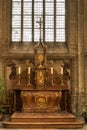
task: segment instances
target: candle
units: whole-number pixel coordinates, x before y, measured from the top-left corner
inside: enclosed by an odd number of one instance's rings
[[[18,74],[21,74],[21,67],[19,67],[18,70]]]
[[[53,67],[51,67],[51,74],[53,74]]]
[[[28,67],[28,74],[30,74],[30,67]]]
[[[63,74],[63,67],[61,67],[61,74]]]

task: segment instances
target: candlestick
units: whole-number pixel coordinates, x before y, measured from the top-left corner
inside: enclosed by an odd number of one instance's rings
[[[53,80],[53,67],[51,67],[51,77],[52,81],[51,79],[52,87],[54,85]]]
[[[61,85],[64,85],[63,79],[63,75],[62,74]]]
[[[21,67],[19,67],[18,70],[18,74],[21,74]]]
[[[53,87],[54,85],[53,78],[53,74],[51,74],[51,83]]]
[[[30,86],[31,85],[30,80],[30,74],[28,74],[28,84],[26,85]]]
[[[30,67],[28,67],[28,74],[30,74]]]
[[[61,74],[63,74],[63,67],[61,67]]]
[[[53,67],[51,67],[51,74],[53,74]]]

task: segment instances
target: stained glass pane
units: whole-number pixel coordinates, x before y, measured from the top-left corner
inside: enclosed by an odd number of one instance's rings
[[[19,1],[21,2],[21,0],[12,0],[13,2],[15,1],[18,2],[16,1],[20,2]]]
[[[54,3],[46,3],[45,8],[46,8],[45,10],[46,16],[47,14],[50,15],[54,15]]]
[[[52,1],[49,2],[49,0],[46,0],[45,7],[45,41],[54,41],[54,2]]]
[[[32,41],[32,1],[30,0],[24,0],[23,7],[23,41],[29,42],[27,41]]]
[[[21,39],[21,29],[12,29],[12,41],[20,41]]]
[[[36,2],[40,3],[41,2],[42,4],[43,0],[34,0],[34,2]]]
[[[12,28],[21,28],[21,24],[19,20],[14,20],[12,23]]]
[[[65,40],[65,0],[57,0],[56,3],[56,42],[64,42]]]
[[[56,3],[56,15],[65,15],[65,3]]]
[[[25,2],[23,8],[24,6],[24,12],[23,10],[24,15],[32,15],[32,3],[28,2]]]
[[[30,29],[24,29],[23,32],[23,41],[27,41],[27,42],[32,40],[32,30]]]
[[[65,28],[65,16],[57,16],[56,19],[57,23],[56,21],[56,28]]]
[[[21,14],[21,2],[20,1],[18,2],[13,2],[12,5],[12,14]]]
[[[12,7],[12,41],[20,41],[21,39],[21,0],[13,0]]]
[[[45,32],[46,30],[45,34],[46,32],[45,37],[46,35],[45,40],[45,41],[49,41],[48,42],[52,41],[53,43],[54,39],[54,34],[53,29],[46,29]]]
[[[56,2],[65,2],[65,0],[56,0]]]
[[[39,29],[34,29],[34,37],[35,41],[39,41],[40,32]]]
[[[54,28],[54,16],[46,16],[45,19],[45,28]]]
[[[63,42],[65,42],[65,29],[57,29],[56,32],[56,41]]]
[[[32,0],[24,0],[24,2],[32,2]]]
[[[34,12],[35,10],[34,14],[36,15],[40,15],[41,14],[42,16],[43,12],[43,3],[35,3],[34,6],[35,4]]]
[[[54,0],[45,0],[45,2],[54,2]]]
[[[31,22],[32,17],[30,16],[24,16],[24,20],[23,25],[24,28],[32,28],[32,20]]]

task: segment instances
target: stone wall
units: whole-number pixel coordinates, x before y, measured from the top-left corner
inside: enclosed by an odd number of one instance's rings
[[[67,27],[67,41],[66,45],[54,45],[56,46],[50,45],[48,43],[48,60],[53,60],[57,62],[59,62],[59,58],[61,60],[70,60],[71,64],[71,85],[70,89],[71,93],[71,100],[72,112],[76,114],[77,114],[82,110],[86,109],[87,103],[87,79],[86,81],[87,75],[87,35],[86,37],[87,31],[87,9],[86,4],[87,6],[87,0],[67,0],[68,2],[67,7],[68,5],[67,18],[69,19],[65,20],[68,22]],[[10,72],[10,70],[7,66],[8,62],[11,61],[15,60],[16,61],[22,61],[26,59],[31,59],[33,56],[33,44],[23,45],[24,46],[16,45],[18,44],[12,46],[10,38],[11,26],[11,0],[0,0],[0,74],[5,80],[8,88],[12,87],[8,77]]]

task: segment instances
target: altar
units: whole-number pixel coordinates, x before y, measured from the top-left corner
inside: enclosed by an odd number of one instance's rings
[[[47,65],[47,46],[45,45],[40,36],[39,43],[34,46],[34,63],[32,67],[31,65],[31,61],[27,60],[25,64],[25,67],[20,67],[20,65],[17,69],[17,75],[12,77],[12,89],[14,92],[14,106],[13,106],[15,111],[28,112],[53,112],[66,111],[70,111],[70,105],[68,101],[69,93],[70,92],[68,86],[69,75],[66,75],[66,73],[64,73],[65,70],[63,62],[60,66],[60,72],[59,74],[53,66],[53,61],[51,61],[51,66]]]
[[[18,74],[13,76],[11,80],[12,80],[12,90],[14,93],[14,98],[13,109],[14,111],[12,115],[3,122],[4,127],[7,128],[26,128],[31,129],[31,128],[35,129],[44,128],[68,128],[82,128],[84,124],[84,121],[81,119],[77,119],[75,115],[71,114],[70,94],[70,89],[69,91],[68,85],[69,75],[66,75],[66,73],[64,73],[64,64],[61,65],[61,73],[57,73],[53,66],[49,67],[47,66],[46,61],[46,49],[47,49],[44,44],[41,44],[43,51],[44,49],[43,53],[37,53],[40,44],[38,44],[34,49],[35,63],[33,67],[30,66],[30,62],[28,60],[27,62],[27,66],[22,69],[21,70],[21,67],[16,68],[18,69]]]
[[[60,72],[59,74],[53,66],[53,62],[52,60],[50,65],[47,64],[47,52],[48,48],[47,47],[43,42],[41,36],[41,25],[40,28],[40,35],[39,42],[34,47],[34,55],[33,64],[32,66],[31,61],[27,60],[25,66],[14,68],[16,72],[16,68],[18,73],[11,73],[10,76],[12,83],[12,90],[14,93],[14,99],[13,108],[14,112],[9,119],[6,119],[3,123],[4,127],[7,128],[56,128],[82,128],[84,121],[78,119],[72,114],[71,113],[70,94],[70,90],[68,84],[69,79],[70,81],[70,76],[68,71],[67,70],[65,65],[64,62],[60,65]]]
[[[28,88],[22,89],[24,88],[19,88],[21,89],[14,89],[15,93],[14,94],[14,107],[15,111],[30,112],[55,112],[66,111],[70,111],[69,105],[68,102],[69,90],[65,89],[53,89],[49,88],[51,89],[41,90],[32,90],[31,88],[31,90]]]

